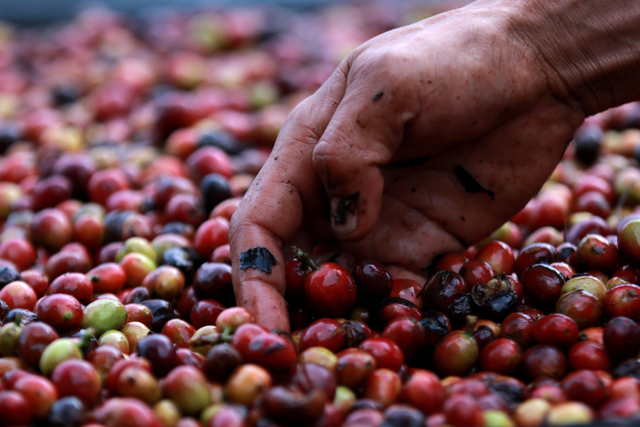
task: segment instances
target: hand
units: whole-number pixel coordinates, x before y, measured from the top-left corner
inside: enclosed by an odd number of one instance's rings
[[[524,34],[519,34],[508,18],[510,12],[495,2],[476,2],[464,8],[377,36],[354,51],[317,92],[294,109],[284,125],[270,157],[233,216],[230,233],[237,304],[247,307],[264,326],[286,330],[290,328],[283,294],[285,289],[283,249],[292,241],[309,240],[317,243],[338,238],[343,247],[359,257],[397,264],[416,272],[441,251],[458,251],[486,236],[517,212],[537,192],[557,164],[585,114],[565,83]],[[261,246],[274,256],[271,273],[239,263],[242,253]]]

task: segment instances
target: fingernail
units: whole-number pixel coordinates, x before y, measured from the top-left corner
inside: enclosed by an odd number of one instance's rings
[[[348,235],[356,229],[358,224],[357,211],[357,202],[359,195],[358,191],[349,196],[340,198],[335,198],[331,199],[331,223],[333,231],[337,235]]]

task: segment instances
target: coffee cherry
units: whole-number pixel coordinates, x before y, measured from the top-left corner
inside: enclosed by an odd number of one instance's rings
[[[566,371],[566,359],[563,353],[557,348],[553,346],[545,344],[539,344],[530,348],[523,354],[522,363],[524,369],[528,376],[533,380],[544,378],[562,379]]]
[[[466,330],[453,331],[446,336],[437,346],[434,353],[434,363],[436,371],[442,376],[457,375],[463,375],[469,372],[477,362],[479,352],[479,348],[472,335],[473,331],[473,327],[468,326]]]
[[[538,319],[533,330],[535,340],[540,344],[547,344],[554,345],[561,348],[569,348],[578,341],[578,336],[579,332],[578,325],[573,319],[565,315],[554,313]]]
[[[381,264],[373,261],[357,261],[351,265],[349,271],[355,281],[358,297],[368,301],[379,301],[389,296],[393,288],[393,280],[391,276]]]
[[[502,374],[509,374],[515,371],[518,367],[522,357],[522,352],[518,345],[512,340],[505,338],[501,338],[487,344],[480,353],[479,359],[480,367],[484,370],[495,372]]]
[[[154,374],[161,377],[167,374],[176,364],[176,353],[172,343],[166,336],[159,334],[153,334],[138,341],[138,355],[150,361]]]
[[[338,316],[344,313],[352,307],[356,300],[356,286],[348,271],[339,265],[334,263],[325,263],[317,270],[309,274],[305,279],[304,289],[307,301],[311,308],[321,315],[332,317]]]
[[[616,317],[608,321],[604,329],[604,344],[607,352],[613,361],[617,361],[636,356],[640,350],[640,326],[634,321],[625,317]]]
[[[524,289],[524,293],[536,301],[545,304],[555,303],[558,299],[563,285],[565,281],[563,275],[556,269],[550,266],[543,264],[534,264],[525,270],[520,277]]]

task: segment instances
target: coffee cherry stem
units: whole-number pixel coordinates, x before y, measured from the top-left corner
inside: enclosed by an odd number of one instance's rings
[[[478,317],[469,315],[470,316],[466,316],[466,328],[464,334],[468,336],[473,337],[474,330],[476,325],[478,321]]]
[[[314,271],[319,270],[320,266],[310,257],[308,253],[299,248],[295,246],[292,246],[292,250],[294,254],[294,258],[298,259],[305,267]]]
[[[235,328],[234,328],[230,326],[226,327],[222,334],[220,336],[220,340],[223,342],[228,343],[232,341],[233,337],[233,333],[235,332]]]

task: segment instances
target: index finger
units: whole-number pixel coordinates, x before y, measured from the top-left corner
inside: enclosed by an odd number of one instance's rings
[[[237,304],[247,308],[263,326],[289,331],[289,321],[284,297],[285,283],[284,258],[282,252],[283,246],[301,226],[303,215],[303,201],[317,193],[322,184],[313,167],[312,160],[313,149],[322,135],[345,92],[347,66],[345,61],[315,94],[305,100],[292,111],[282,128],[270,157],[250,187],[232,218],[230,229],[230,239],[234,287]]]

